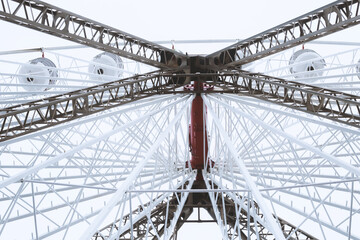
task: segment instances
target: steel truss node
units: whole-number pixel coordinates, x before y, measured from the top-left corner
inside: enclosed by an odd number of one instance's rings
[[[111,66],[56,52],[60,49],[74,49],[78,46],[0,52],[0,239],[12,239],[95,239],[178,239],[187,223],[216,222],[222,239],[278,239],[360,239],[360,231],[355,225],[360,222],[360,144],[359,49],[348,50],[315,59],[289,64],[285,50],[360,23],[360,0],[337,1],[208,55],[184,54],[38,0],[0,0],[0,19],[120,56],[122,65]],[[18,78],[30,77],[18,69],[34,65],[2,58],[5,56],[35,52],[53,56],[57,61],[59,67],[37,66],[42,72],[57,71],[50,89],[46,84],[29,84],[26,88]],[[310,69],[312,76],[308,78],[288,69],[320,59],[324,63],[331,62],[322,69]],[[111,75],[89,71],[90,66],[109,68],[117,74]],[[350,55],[351,60],[341,65],[340,55]],[[37,72],[32,76],[44,80],[50,78]],[[344,43],[343,46],[359,46],[359,43]],[[210,218],[199,217],[205,211]],[[275,68],[272,60],[279,62]],[[197,211],[198,219],[192,218]],[[18,70],[7,72],[6,68]]]

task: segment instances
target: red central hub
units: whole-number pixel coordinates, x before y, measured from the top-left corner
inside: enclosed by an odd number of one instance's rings
[[[205,121],[206,117],[206,110],[203,104],[203,100],[200,93],[196,93],[196,97],[194,99],[192,103],[191,114],[191,122],[189,128],[189,136],[191,156],[190,164],[193,169],[197,169],[198,171],[196,180],[203,180],[202,171],[208,163],[208,155],[207,157],[208,149],[208,145],[206,123]],[[212,86],[198,82],[194,82],[194,84],[185,86],[185,89],[196,92],[210,90],[212,90]]]

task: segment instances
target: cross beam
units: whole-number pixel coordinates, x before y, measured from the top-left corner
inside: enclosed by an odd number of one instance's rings
[[[252,73],[240,71],[234,71],[224,72],[217,75],[210,84],[220,88],[227,92],[246,95],[291,108],[312,114],[355,127],[360,128],[360,96],[353,95],[297,82],[290,81],[257,73]]]
[[[81,16],[38,0],[0,0],[0,19],[43,32],[72,41],[125,57],[133,60],[164,69],[173,69],[188,66],[188,56],[149,41],[140,38],[90,19]],[[344,29],[360,23],[360,0],[351,0],[349,1],[337,1],[308,13],[249,38],[239,42],[205,57],[211,68],[224,69],[239,66],[298,45]]]
[[[174,68],[186,63],[186,55],[124,32],[117,29],[84,17],[54,6],[44,2],[35,0],[1,0],[0,9],[0,19],[42,32],[62,38],[98,49],[104,51],[109,52],[137,61],[153,66],[164,69]]]
[[[91,87],[15,106],[0,110],[0,142],[59,124],[137,100],[157,94],[178,93],[189,93],[189,91],[179,89],[187,79],[209,83],[215,87],[212,93],[217,92],[239,94],[253,97],[312,114],[355,127],[360,129],[360,96],[353,95],[297,82],[288,81],[283,79],[239,70],[213,73],[175,74],[168,72],[157,71]],[[209,92],[199,89],[190,93]]]
[[[337,1],[315,10],[265,31],[207,56],[211,61],[220,68],[227,68],[242,65],[298,45],[344,29],[360,23],[360,0],[352,0],[350,1]]]
[[[174,92],[177,87],[181,86],[182,79],[173,75],[162,76],[160,71],[156,71],[120,80],[98,85],[83,89],[74,91],[59,95],[9,107],[4,109],[0,109],[0,142],[19,136],[44,129],[49,127],[106,110],[115,107],[134,101],[157,94]]]

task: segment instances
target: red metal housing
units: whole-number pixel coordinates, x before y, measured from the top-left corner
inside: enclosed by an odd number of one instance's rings
[[[206,123],[206,110],[203,104],[203,100],[200,94],[198,92],[192,103],[191,114],[191,122],[189,128],[190,145],[191,157],[190,163],[192,168],[198,170],[197,180],[203,180],[201,171],[205,168],[205,164],[208,160],[208,145]],[[195,91],[200,90],[207,89],[205,88],[212,89],[209,85],[197,82],[194,82],[194,85],[188,85],[186,89]]]

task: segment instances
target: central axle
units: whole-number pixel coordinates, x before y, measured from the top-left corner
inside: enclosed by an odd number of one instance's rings
[[[209,162],[208,155],[208,135],[206,125],[206,108],[204,107],[203,100],[201,96],[201,92],[211,91],[214,87],[205,83],[208,79],[201,79],[194,77],[190,79],[193,84],[184,86],[187,91],[193,91],[196,95],[192,102],[191,113],[191,119],[189,129],[189,140],[191,156],[190,164],[192,169],[198,169],[196,180],[203,180],[202,170],[208,167]],[[208,62],[204,57],[198,56],[193,56],[195,57],[190,57],[189,62],[190,73],[208,73],[212,71],[207,68]]]
[[[197,180],[202,180],[202,175],[201,171],[204,169],[205,163],[208,159],[207,155],[208,149],[207,132],[205,119],[206,113],[206,109],[204,113],[203,99],[198,92],[192,103],[191,114],[191,120],[189,132],[190,136],[191,167],[198,170]],[[196,82],[194,84],[194,89],[195,91],[199,89],[203,88],[202,83]]]

